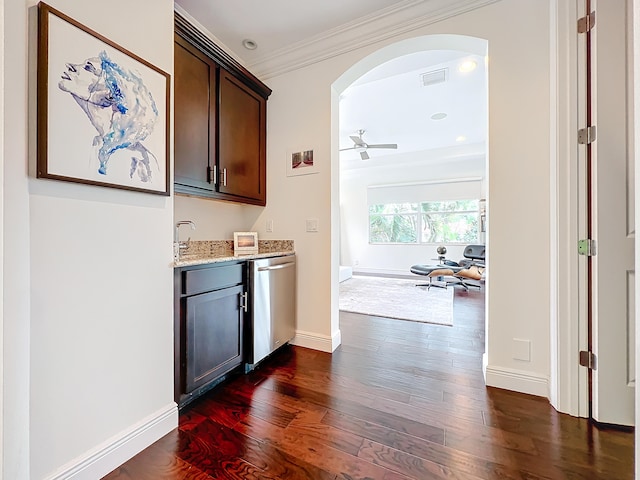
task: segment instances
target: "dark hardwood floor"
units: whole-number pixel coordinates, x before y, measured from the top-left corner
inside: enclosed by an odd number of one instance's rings
[[[546,399],[485,387],[481,367],[484,344],[484,299],[483,292],[455,290],[454,327],[450,327],[341,313],[342,344],[332,355],[298,347],[286,347],[251,374],[237,376],[187,407],[180,415],[181,426],[105,477],[109,480],[180,479],[340,479],[344,480],[449,479],[584,479],[622,480],[633,478],[633,433],[594,428],[588,421],[557,413]]]

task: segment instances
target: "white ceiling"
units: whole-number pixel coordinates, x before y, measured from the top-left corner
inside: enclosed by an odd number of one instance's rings
[[[359,79],[341,95],[340,110],[340,148],[352,147],[350,137],[360,129],[365,130],[364,139],[368,144],[385,143],[398,143],[398,150],[369,149],[370,160],[362,161],[358,152],[352,150],[341,152],[340,157],[343,167],[357,168],[376,164],[386,158],[401,155],[405,157],[412,152],[440,152],[449,147],[464,151],[465,145],[470,152],[483,151],[487,127],[485,59],[457,50],[420,52],[397,58],[374,69]],[[356,25],[361,20],[366,23],[412,5],[424,4],[426,0],[325,0],[321,2],[302,2],[298,0],[243,0],[230,2],[193,0],[175,0],[177,4],[207,29],[249,67],[275,54],[281,55],[293,46],[326,37],[329,32]],[[445,83],[425,87],[421,85],[420,74],[443,68],[448,68],[448,79]],[[460,62],[472,58],[478,66],[474,71],[462,74],[457,70]],[[251,39],[258,44],[257,50],[247,50],[242,45],[243,39]],[[432,120],[431,115],[442,112],[448,114],[443,120]],[[430,161],[430,154],[424,153],[424,161]]]
[[[275,52],[324,33],[337,27],[371,15],[383,14],[385,8],[395,5],[410,3],[405,0],[332,0],[311,1],[291,0],[239,0],[227,1],[177,0],[175,2],[197,20],[236,54],[247,66],[255,63],[261,58],[271,55]],[[251,39],[259,45],[256,50],[247,50],[242,45],[243,39]]]
[[[486,72],[484,58],[457,51],[425,51],[397,58],[368,72],[344,92],[340,101],[340,148],[352,147],[350,136],[360,129],[365,130],[363,138],[367,144],[394,143],[398,145],[397,150],[369,149],[368,154],[372,159],[386,156],[431,151],[441,152],[446,147],[484,145],[486,133]],[[439,84],[423,86],[420,75],[446,68],[447,80]],[[341,151],[341,162],[357,163],[362,161],[357,150]],[[462,62],[471,60],[477,65],[473,71],[465,73],[458,71]],[[447,114],[443,119],[431,119],[435,114]],[[423,153],[424,161],[432,160],[428,153]]]

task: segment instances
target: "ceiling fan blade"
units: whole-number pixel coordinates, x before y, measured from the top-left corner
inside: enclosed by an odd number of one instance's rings
[[[353,146],[355,147],[351,147],[339,149],[339,151],[354,150],[358,147]]]
[[[370,144],[369,143],[368,148],[379,148],[396,149],[398,148],[397,144]]]
[[[352,140],[356,146],[361,145],[365,144],[364,143],[361,137],[355,136],[351,135],[353,136],[348,137]]]
[[[360,154],[362,160],[366,160],[370,158],[366,151],[361,151]]]

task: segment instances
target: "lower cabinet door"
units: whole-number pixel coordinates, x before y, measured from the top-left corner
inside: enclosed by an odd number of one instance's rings
[[[185,330],[186,350],[185,394],[218,378],[242,363],[243,315],[240,298],[244,290],[243,286],[238,286],[185,298],[186,306]]]

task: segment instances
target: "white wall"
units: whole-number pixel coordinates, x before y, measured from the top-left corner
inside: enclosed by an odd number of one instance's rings
[[[29,246],[29,199],[26,173],[27,151],[27,95],[26,86],[27,54],[26,12],[24,2],[6,2],[4,16],[4,66],[3,75],[5,92],[12,92],[4,97],[3,203],[3,276],[12,280],[3,284],[3,452],[3,478],[21,480],[31,478],[29,471],[29,379],[30,367],[29,328],[30,321],[29,310],[30,269]],[[10,231],[4,226],[11,225]]]
[[[255,223],[254,228],[260,232],[264,232],[264,224],[267,219],[272,219],[274,225],[273,238],[293,239],[298,257],[298,282],[297,343],[331,352],[337,345],[332,337],[328,288],[330,282],[328,265],[331,253],[330,180],[330,137],[318,142],[313,134],[330,124],[329,115],[330,91],[320,92],[315,89],[315,84],[306,85],[306,74],[298,79],[295,71],[292,75],[296,88],[291,91],[289,83],[282,84],[280,77],[266,82],[273,91],[268,103],[267,136],[267,206]],[[286,177],[287,151],[309,148],[314,150],[314,162],[320,166],[316,174]],[[319,232],[306,232],[306,219],[318,219]]]
[[[13,279],[4,285],[5,346],[5,413],[5,439],[5,478],[22,479],[77,474],[76,478],[97,478],[177,424],[177,411],[173,398],[172,238],[173,198],[27,177],[27,163],[35,157],[28,150],[29,123],[28,100],[35,90],[28,90],[28,48],[33,68],[35,37],[27,18],[34,19],[36,0],[7,2],[6,17],[5,86],[10,93],[5,104],[5,161],[4,222],[11,225],[10,233],[5,228],[4,273]],[[113,16],[92,2],[50,1],[53,6],[166,71],[173,72],[173,1],[148,0],[133,2],[114,0],[106,11],[122,13]],[[97,457],[131,433],[141,434],[101,460]],[[80,473],[74,470],[80,463],[87,469]]]
[[[409,34],[390,39],[265,80],[274,91],[268,109],[268,165],[269,199],[263,216],[273,218],[295,242],[300,257],[299,276],[299,327],[319,335],[331,335],[329,324],[336,314],[327,301],[335,291],[330,252],[331,230],[340,227],[326,224],[330,217],[332,132],[331,85],[340,75],[357,62],[383,46],[405,38],[433,34],[462,34],[489,40],[489,153],[490,175],[488,216],[491,228],[488,244],[491,265],[488,310],[490,325],[488,340],[488,382],[546,395],[549,361],[549,214],[549,3],[538,0],[505,0],[413,31]],[[292,141],[319,151],[320,174],[303,177],[284,177],[283,158]],[[512,354],[513,337],[531,340],[531,360],[527,362],[514,360]],[[314,234],[304,233],[304,218],[320,217],[321,232]],[[516,269],[528,256],[531,261],[526,264],[528,280],[524,286]],[[536,252],[530,256],[522,252]]]
[[[488,242],[490,294],[488,300],[489,326],[487,360],[487,384],[548,396],[549,350],[549,225],[557,220],[549,215],[550,128],[549,3],[530,0],[512,0],[491,6],[486,13],[494,12],[491,18],[511,18],[490,34],[489,83],[489,148]],[[514,338],[530,340],[530,362],[514,359]],[[490,18],[477,19],[483,25],[492,23]],[[524,265],[527,272],[525,281],[519,268]]]
[[[222,201],[205,199],[180,195],[176,195],[174,199],[174,221],[191,220],[196,224],[196,229],[192,230],[187,227],[181,227],[179,240],[185,240],[189,237],[193,240],[233,240],[233,231],[252,231],[253,225],[263,209],[262,207]],[[267,239],[262,234],[259,239]]]
[[[392,165],[370,168],[359,168],[343,171],[340,178],[341,244],[341,265],[353,266],[354,272],[382,273],[401,275],[411,275],[409,268],[416,263],[431,264],[437,263],[436,245],[430,244],[390,245],[370,244],[368,238],[369,233],[367,188],[372,185],[377,185],[416,182],[425,182],[442,179],[485,178],[485,162],[482,156],[466,156],[459,158],[449,158],[445,156],[416,164],[403,164],[392,161]],[[448,245],[446,258],[457,261],[463,258],[464,245]],[[428,155],[429,151],[412,154],[418,156]]]
[[[287,75],[270,79],[266,82],[273,91],[268,103],[267,116],[267,206],[253,228],[259,231],[264,230],[264,219],[274,219],[274,237],[294,240],[298,259],[298,289],[297,336],[294,343],[331,352],[337,345],[330,323],[331,314],[329,289],[331,285],[330,270],[332,224],[331,219],[331,139],[329,135],[331,106],[330,77],[320,69],[311,68],[297,71]],[[287,152],[295,148],[314,149],[314,162],[319,166],[317,174],[286,177]],[[306,219],[318,219],[319,232],[306,232]]]

